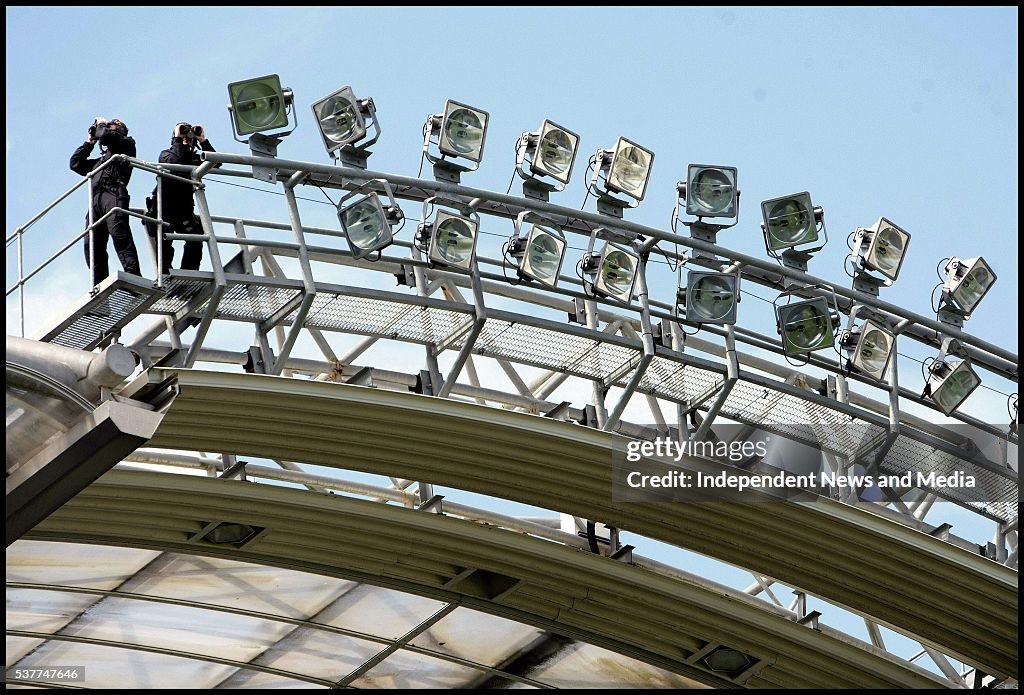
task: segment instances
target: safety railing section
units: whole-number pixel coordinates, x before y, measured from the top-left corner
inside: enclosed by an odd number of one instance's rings
[[[594,382],[595,425],[616,430],[625,405],[636,392],[676,406],[676,432],[687,432],[686,417],[696,411],[705,413],[696,433],[704,436],[717,415],[786,434],[794,424],[818,433],[816,445],[844,460],[836,465],[849,469],[851,454],[860,451],[878,455],[883,471],[914,470],[910,448],[920,445],[937,448],[963,468],[975,466],[992,475],[996,497],[986,504],[957,500],[1005,524],[1015,522],[1017,473],[1008,463],[968,454],[963,442],[919,429],[899,411],[900,398],[933,408],[931,403],[899,386],[895,378],[887,385],[848,373],[840,364],[812,355],[808,365],[830,372],[840,394],[847,394],[846,381],[855,380],[881,391],[889,402],[859,403],[850,397],[821,396],[826,381],[807,377],[799,387],[764,376],[762,366],[742,370],[736,344],[782,354],[778,340],[741,327],[701,326],[709,335],[724,338],[724,347],[684,335],[676,305],[648,298],[645,279],[650,254],[742,273],[744,279],[776,289],[798,280],[809,287],[825,282],[789,268],[778,268],[716,245],[603,216],[455,185],[338,167],[210,153],[207,162],[191,173],[203,233],[186,238],[205,242],[212,271],[175,271],[155,283],[167,291],[146,310],[166,317],[135,340],[141,348],[167,332],[173,344],[182,345],[181,331],[198,327],[181,361],[189,367],[198,359],[213,320],[245,321],[257,325],[255,348],[267,373],[282,374],[301,331],[310,335],[328,361],[338,361],[323,334],[332,331],[423,344],[429,394],[448,396],[466,366],[473,381],[472,355],[494,358],[516,384],[520,396],[547,395],[570,375]],[[520,287],[509,283],[507,262],[480,254],[468,270],[431,264],[416,245],[398,240],[373,261],[357,259],[338,242],[345,235],[339,229],[303,224],[295,189],[309,185],[342,191],[383,189],[386,182],[400,199],[422,202],[442,197],[470,213],[509,218],[528,210],[550,216],[567,232],[598,239],[630,244],[640,253],[636,299],[624,304],[596,296],[577,278],[563,274],[557,287]],[[215,162],[274,167],[283,186],[288,218],[286,223],[211,215],[202,179]],[[329,266],[356,267],[395,276],[416,292],[387,292],[318,281],[313,270]],[[888,313],[903,335],[934,345],[934,322],[855,291],[836,289],[845,299]],[[950,328],[972,350],[977,364],[996,373],[1016,372],[1017,355]],[[498,299],[514,299],[549,315],[568,310],[570,323],[502,310]],[[953,416],[993,436],[1002,436],[1016,445],[1016,437],[957,412]],[[510,365],[526,365],[547,371],[532,389]],[[442,376],[437,357],[447,349],[459,352],[453,367]],[[698,257],[657,247],[664,240],[706,253]],[[21,245],[25,230],[41,218],[45,211],[8,237]],[[133,166],[171,177],[163,168],[128,159]],[[612,386],[624,391],[611,409],[604,401]],[[248,171],[218,169],[217,176],[249,177]],[[19,261],[18,291],[38,270],[23,275]],[[298,264],[298,273],[283,271],[283,260]],[[129,214],[165,226],[164,222],[130,210]],[[853,436],[849,421],[858,421],[863,432]],[[160,267],[159,242],[154,247],[154,267]],[[280,336],[277,352],[269,346],[273,334]],[[711,360],[692,355],[709,348]]]
[[[157,227],[157,235],[149,244],[156,287],[162,286],[162,277],[159,270],[162,266],[163,241],[168,224],[163,218],[163,180],[172,179],[199,188],[204,185],[201,180],[202,170],[210,168],[212,164],[195,167],[175,165],[158,165],[117,153],[110,157],[5,238],[5,245],[10,255],[12,245],[16,259],[17,277],[6,288],[6,298],[17,293],[19,306],[20,335],[25,338],[26,330],[25,322],[26,316],[25,294],[28,283],[60,259],[70,250],[87,238],[88,248],[94,248],[95,229],[119,213]],[[94,181],[109,167],[125,163],[134,169],[156,174],[157,184],[157,217],[148,216],[144,210],[116,206],[97,218],[92,203]],[[84,229],[30,269],[25,268],[26,236],[35,225],[72,199],[76,205],[82,202],[72,196],[83,189],[86,193],[87,222]],[[86,254],[86,262],[90,272],[83,275],[85,289],[94,295],[99,291],[99,287],[89,287],[94,254]],[[193,171],[198,172],[195,179],[186,176]],[[169,240],[174,235],[166,235]]]

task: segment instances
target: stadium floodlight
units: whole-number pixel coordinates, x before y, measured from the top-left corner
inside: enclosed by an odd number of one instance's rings
[[[594,276],[591,285],[595,294],[604,297],[612,298],[626,304],[630,302],[640,262],[639,255],[614,243],[606,243],[600,254],[587,253],[582,260],[582,272]]]
[[[838,323],[838,316],[831,309],[827,299],[821,297],[776,307],[778,330],[781,336],[784,349],[787,355],[799,355],[831,347],[835,342],[834,331]]]
[[[786,265],[806,272],[807,264],[813,253],[823,248],[828,239],[824,229],[824,214],[822,208],[814,206],[808,192],[799,193],[763,201],[761,205],[763,218],[762,229],[765,239],[766,248],[770,256],[780,259]],[[821,234],[825,234],[825,239],[820,245],[816,245]]]
[[[840,343],[844,350],[850,353],[847,364],[852,369],[884,383],[889,360],[895,352],[896,336],[887,328],[874,320],[867,320],[858,328],[843,332]]]
[[[738,224],[739,207],[738,170],[734,167],[712,165],[690,164],[687,171],[687,180],[677,183],[677,198],[672,218],[672,228],[675,233],[680,217],[680,211],[684,203],[686,215],[697,216],[696,220],[683,222],[689,229],[691,237],[713,244],[717,243],[717,233]],[[694,259],[718,260],[714,255],[702,249],[692,249]],[[703,218],[733,218],[732,224],[711,224]]]
[[[520,278],[537,282],[548,287],[556,286],[565,254],[567,243],[560,227],[553,222],[530,211],[524,211],[518,215],[515,221],[515,230],[508,244],[508,254],[518,260],[517,272]],[[528,231],[523,228],[530,222],[530,227]]]
[[[951,415],[981,383],[981,378],[974,372],[968,353],[957,340],[947,337],[943,341],[939,355],[928,365],[926,382],[922,396],[930,398],[946,416]],[[950,355],[959,356],[961,360],[949,359]]]
[[[516,171],[525,181],[523,188],[525,196],[547,200],[549,191],[563,191],[570,179],[579,144],[579,135],[549,120],[544,120],[537,132],[523,132],[516,147],[517,155]],[[538,177],[549,177],[557,183],[553,184]]]
[[[680,191],[681,195],[686,201],[686,213],[690,216],[724,218],[738,218],[739,191],[737,185],[738,170],[734,167],[716,166],[696,164],[689,164],[685,186]]]
[[[274,74],[232,83],[228,85],[230,101],[229,110],[233,116],[232,120],[234,131],[239,137],[289,127],[288,111],[293,104],[293,94],[290,89],[282,88],[279,76]],[[275,137],[282,138],[284,134],[275,134]]]
[[[475,251],[479,227],[479,219],[475,216],[465,216],[442,210],[438,210],[431,221],[424,220],[419,226],[416,238],[420,247],[426,245],[429,262],[433,265],[471,270],[475,259]],[[427,209],[427,201],[423,207]]]
[[[443,113],[428,116],[424,129],[424,155],[433,165],[435,179],[458,183],[461,172],[477,170],[482,159],[489,117],[488,112],[448,99]],[[469,160],[473,165],[463,165],[445,158],[452,157]],[[435,144],[440,155],[439,157],[431,152],[430,144]]]
[[[687,275],[686,302],[686,320],[691,323],[704,324],[730,325],[736,323],[739,298],[739,285],[738,276],[734,273],[726,273],[691,271]]]
[[[653,152],[623,137],[619,137],[614,150],[597,150],[589,189],[598,197],[598,211],[604,214],[621,217],[623,207],[635,207],[644,197],[649,180],[654,157]],[[610,193],[621,193],[633,199],[633,203],[613,197]]]
[[[380,131],[373,100],[369,98],[358,99],[349,85],[316,102],[311,107],[327,152],[333,158],[340,158],[344,164],[365,168],[366,160],[370,153],[367,148],[375,143],[379,137]],[[374,133],[371,139],[365,140],[372,127]]]
[[[404,220],[404,214],[395,199],[390,184],[385,181],[378,179],[369,182],[342,198],[338,204],[338,216],[352,255],[356,258],[364,258],[389,246],[393,240],[392,228]],[[382,186],[388,198],[387,206],[382,202],[380,196],[375,192],[370,192],[345,206],[347,201],[362,193],[374,184]]]
[[[964,260],[954,257],[948,261],[945,267],[946,276],[943,286],[939,315],[942,320],[952,317],[951,323],[961,323],[960,319],[969,317],[996,281],[997,277],[991,267],[980,257]]]

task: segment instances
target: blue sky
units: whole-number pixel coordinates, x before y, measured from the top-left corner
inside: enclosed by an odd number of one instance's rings
[[[484,161],[479,171],[464,178],[469,186],[505,191],[512,170],[514,139],[548,117],[580,133],[582,153],[569,188],[553,201],[576,208],[584,197],[585,156],[625,135],[657,153],[647,197],[628,219],[665,228],[674,199],[674,186],[691,162],[737,165],[743,194],[740,224],[719,238],[728,247],[763,257],[759,201],[807,189],[825,212],[831,243],[812,262],[810,272],[843,285],[846,234],[885,215],[913,236],[901,279],[882,298],[927,315],[939,259],[983,255],[1000,279],[968,325],[969,332],[1017,350],[1017,9],[853,9],[659,8],[582,10],[565,8],[224,9],[155,8],[7,8],[7,233],[76,181],[66,162],[96,114],[124,119],[138,143],[139,156],[155,160],[178,120],[204,123],[219,150],[245,151],[231,140],[226,85],[233,81],[275,72],[295,91],[299,126],[281,147],[281,157],[327,163],[308,105],[343,85],[375,100],[383,129],[370,168],[413,175],[418,167],[423,117],[441,111],[447,97],[477,106],[492,113]],[[152,178],[138,173],[130,188],[137,206],[152,187]],[[68,232],[36,229],[37,236],[56,241]]]
[[[811,262],[811,273],[848,287],[843,268],[846,234],[885,215],[913,236],[898,284],[883,291],[883,299],[928,316],[936,263],[946,256],[985,256],[1000,278],[967,326],[968,332],[1018,352],[1018,12],[1017,8],[789,9],[735,8],[538,8],[234,9],[185,6],[178,8],[6,8],[7,134],[7,234],[80,179],[66,165],[96,115],[122,118],[136,138],[140,157],[155,161],[178,120],[204,124],[217,149],[246,153],[230,136],[227,83],[274,72],[295,92],[299,127],[279,148],[282,158],[328,163],[309,105],[346,84],[375,100],[383,131],[369,167],[414,176],[419,162],[424,117],[442,111],[448,97],[487,110],[492,116],[481,170],[463,177],[466,185],[505,192],[514,165],[513,146],[520,133],[549,118],[581,134],[581,151],[570,186],[552,201],[577,208],[583,200],[586,157],[624,135],[657,153],[647,197],[627,219],[666,229],[676,187],[690,163],[736,165],[743,194],[740,224],[718,238],[727,247],[764,257],[759,201],[806,190],[824,210],[831,244]],[[74,209],[32,229],[29,242],[54,250],[79,230],[86,203],[81,195]],[[86,269],[77,248],[67,273],[53,280],[73,297],[86,291]],[[971,397],[984,416],[1005,422],[1005,397],[991,392]],[[748,297],[739,312],[759,312],[754,328],[774,333],[768,305]],[[137,173],[130,188],[135,206],[152,190],[153,177]],[[210,190],[211,205],[229,204],[236,192],[223,187]],[[900,350],[920,360],[935,351],[904,340]],[[667,274],[651,287],[666,302],[675,291]],[[983,373],[985,384],[1008,393],[1017,386]],[[908,363],[906,384],[917,387],[914,362]],[[771,292],[751,285],[745,289],[771,300]],[[143,233],[135,222],[136,240],[145,255]],[[7,286],[15,280],[9,248]]]

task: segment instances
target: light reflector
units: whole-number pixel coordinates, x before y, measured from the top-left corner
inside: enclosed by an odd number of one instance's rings
[[[629,303],[632,295],[632,291],[640,258],[633,253],[613,244],[606,244],[601,254],[594,284],[595,291],[603,296],[615,298],[624,303]]]
[[[553,288],[558,280],[567,242],[554,232],[538,224],[533,224],[527,238],[525,249],[519,268],[519,275],[534,280]]]
[[[737,168],[728,167],[692,164],[688,168],[686,196],[686,211],[688,215],[703,217],[718,217],[735,218],[738,214]]]
[[[831,347],[834,343],[832,319],[828,302],[823,297],[795,303],[778,307],[778,326],[786,354],[800,354]]]
[[[686,305],[686,320],[691,322],[724,325],[736,323],[739,287],[736,275],[731,273],[721,273],[690,271],[687,278]]]
[[[966,314],[970,314],[993,285],[997,277],[982,257],[964,260],[953,257],[946,267],[947,276],[944,287],[949,298],[959,308]]]
[[[340,223],[347,239],[353,256],[360,258],[391,245],[393,238],[392,231],[382,204],[376,193],[370,193],[365,197],[342,209],[338,213]]]
[[[973,370],[969,361],[946,360],[933,363],[929,368],[928,392],[930,396],[944,414],[948,416],[957,409],[976,388],[981,384],[981,380]]]
[[[888,330],[869,320],[864,323],[851,358],[851,366],[860,372],[880,381],[884,381],[886,369],[895,347],[895,336]]]
[[[613,157],[608,170],[606,185],[608,189],[623,193],[639,201],[644,197],[650,174],[654,156],[653,152],[621,136],[617,142]]]
[[[231,108],[237,132],[241,136],[288,126],[287,106],[279,76],[274,74],[266,76],[232,83],[228,85]]]
[[[432,261],[443,265],[469,269],[473,261],[478,228],[478,223],[469,218],[456,215],[443,211],[438,211],[436,215],[430,241],[429,256]]]
[[[442,153],[465,158],[477,162],[481,161],[485,139],[489,113],[452,100],[447,100],[442,122],[438,147]]]
[[[764,228],[769,248],[774,251],[797,246],[817,241],[818,237],[816,213],[808,191],[796,194],[768,200],[761,203],[764,222]]]
[[[328,152],[358,141],[366,135],[366,125],[357,100],[350,86],[346,86],[312,105],[312,109]]]
[[[541,126],[535,155],[531,164],[531,171],[536,174],[541,174],[549,176],[564,184],[569,182],[579,142],[580,136],[546,119]]]
[[[867,269],[878,271],[892,280],[897,279],[911,236],[905,231],[882,216],[871,228],[865,230],[865,240],[868,246],[862,257],[862,263]]]

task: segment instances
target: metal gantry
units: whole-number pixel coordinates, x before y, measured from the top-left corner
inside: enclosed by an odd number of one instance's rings
[[[1016,434],[960,413],[953,414],[974,437],[904,413],[900,402],[932,405],[899,385],[895,358],[890,362],[887,385],[846,373],[838,363],[815,356],[808,362],[829,374],[823,379],[744,352],[745,347],[782,353],[776,339],[739,326],[705,327],[709,340],[685,334],[672,305],[649,296],[645,270],[650,255],[741,274],[744,281],[814,297],[827,282],[705,241],[533,199],[346,167],[206,152],[206,162],[195,170],[130,161],[145,170],[192,177],[203,235],[167,235],[167,239],[203,240],[212,271],[176,271],[153,282],[121,274],[106,281],[40,339],[86,350],[119,340],[122,329],[149,314],[157,318],[127,343],[148,371],[118,393],[165,414],[153,441],[164,447],[220,452],[219,460],[156,451],[133,458],[163,465],[203,466],[212,473],[296,483],[319,495],[338,490],[486,523],[580,549],[589,542],[538,523],[452,503],[433,493],[437,483],[568,512],[611,525],[609,555],[671,577],[672,569],[620,552],[618,530],[633,531],[702,552],[753,571],[756,582],[745,593],[764,596],[801,627],[820,630],[819,617],[805,607],[807,592],[864,615],[873,648],[885,650],[878,623],[916,637],[951,685],[965,682],[942,651],[999,678],[1016,678],[1016,610],[1017,509]],[[252,375],[296,377],[427,395],[525,414],[590,425],[561,437],[555,456],[564,463],[596,443],[588,432],[611,438],[597,448],[610,451],[626,437],[707,438],[716,422],[729,421],[820,449],[827,467],[844,473],[867,458],[883,473],[970,471],[980,482],[975,494],[939,487],[886,490],[880,502],[864,502],[853,493],[840,500],[833,520],[852,546],[879,542],[879,567],[815,580],[822,566],[798,557],[797,547],[754,534],[768,551],[762,556],[729,552],[722,540],[742,537],[739,521],[798,536],[807,521],[799,505],[769,524],[763,509],[699,524],[696,516],[675,529],[631,513],[596,492],[560,479],[554,492],[508,476],[485,482],[468,468],[447,470],[430,456],[404,461],[381,433],[361,436],[365,453],[342,455],[316,446],[336,430],[321,423],[307,446],[298,439],[289,412],[316,423],[320,391],[278,403],[259,389],[282,389],[259,380],[241,388],[268,402],[262,423],[218,406],[217,379],[188,376],[200,363],[239,366]],[[398,199],[423,203],[442,198],[478,215],[513,219],[527,210],[552,219],[568,234],[632,244],[641,257],[636,299],[628,305],[595,297],[575,277],[561,276],[558,288],[511,284],[503,261],[479,254],[470,270],[434,267],[411,243],[398,240],[374,261],[359,259],[338,247],[339,229],[304,224],[296,190],[308,186],[345,191],[391,189]],[[867,306],[897,334],[937,347],[942,333],[962,341],[975,365],[1016,382],[1017,355],[958,330],[854,290],[830,287],[842,312]],[[214,162],[276,170],[285,198],[287,222],[212,214],[205,188],[209,176],[250,177],[249,170],[212,169]],[[406,424],[420,442],[444,451],[456,434],[496,476],[498,458],[522,467],[497,446],[461,424],[486,415],[434,412],[424,401],[371,404],[360,405],[394,420],[397,408],[426,409]],[[925,606],[935,591],[924,560],[916,569],[891,554],[894,541],[926,553],[938,572],[966,571],[964,583],[996,581],[985,602],[969,601],[944,613]],[[949,533],[949,526],[925,521],[936,498],[948,499],[996,523],[994,541],[981,547]],[[384,362],[357,363],[381,340],[424,346],[425,362],[419,371]],[[680,662],[643,646],[642,660],[713,683],[701,661],[722,641],[708,640]],[[300,470],[307,463],[338,467],[392,476],[387,490]],[[372,270],[414,286],[415,292],[337,283],[338,269]],[[249,323],[255,328],[251,344],[218,345],[211,330],[216,320]],[[27,284],[41,269],[25,273],[21,259],[25,230],[73,192],[74,188],[7,239],[18,244],[18,282],[7,290],[23,298]],[[571,377],[592,383],[590,403],[556,400],[554,394]],[[923,590],[900,593],[892,606],[880,606],[894,571]],[[637,393],[644,397],[653,425],[635,424],[624,419]],[[481,381],[480,359],[493,360],[513,388]],[[771,590],[779,580],[799,589],[788,609]],[[878,389],[884,399],[874,400],[849,391],[850,379]],[[239,455],[277,459],[282,470],[240,462]],[[87,540],[70,525],[38,537]],[[534,451],[532,422],[518,428],[523,449]],[[608,475],[583,458],[579,477]],[[973,632],[957,622],[975,619],[980,610],[985,628]],[[320,356],[298,356],[303,339],[312,341]],[[345,349],[335,347],[343,334],[363,337]],[[978,447],[983,438],[1004,443],[1001,449]],[[659,241],[689,248],[683,253],[658,247]],[[414,423],[433,417],[434,433]],[[565,624],[546,624],[556,632],[573,633]],[[557,312],[575,319],[569,322],[547,318]],[[810,682],[766,679],[763,684]],[[878,591],[854,587],[865,581]],[[833,561],[843,565],[841,546]],[[759,676],[752,668],[741,681]]]

